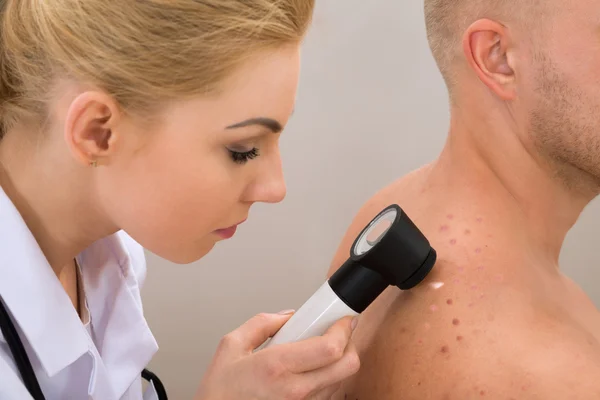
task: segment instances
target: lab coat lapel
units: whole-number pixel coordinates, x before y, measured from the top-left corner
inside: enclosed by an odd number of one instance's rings
[[[99,353],[105,366],[96,370],[95,384],[91,391],[95,393],[101,389],[98,385],[106,373],[118,399],[139,376],[157,350],[158,346],[144,318],[140,300],[136,294],[139,290],[131,263],[131,258],[119,237],[114,235],[98,242],[89,248],[78,258],[83,266],[83,277],[90,313],[92,332]]]
[[[88,351],[88,339],[77,314],[61,284],[15,206],[0,187],[0,277],[0,294],[4,300],[25,340],[23,340],[30,357],[36,356],[50,378],[77,360]],[[30,353],[29,344],[33,353]]]

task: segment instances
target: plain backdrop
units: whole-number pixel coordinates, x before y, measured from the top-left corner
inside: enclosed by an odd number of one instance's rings
[[[148,274],[143,293],[146,315],[161,348],[150,366],[164,381],[172,399],[191,399],[221,337],[258,312],[298,308],[324,280],[332,257],[349,223],[362,204],[380,188],[436,157],[444,143],[448,122],[448,106],[445,86],[431,56],[426,40],[421,1],[373,0],[317,0],[315,19],[304,47],[301,79],[295,113],[283,135],[281,144],[288,189],[288,197],[280,205],[255,205],[248,220],[232,240],[220,243],[213,252],[199,262],[187,266],[173,265],[148,253]],[[561,260],[564,271],[581,285],[600,306],[600,255],[596,252],[600,230],[600,204],[596,201],[586,211],[568,237]]]

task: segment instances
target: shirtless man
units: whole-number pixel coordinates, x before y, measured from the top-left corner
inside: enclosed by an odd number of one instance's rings
[[[447,83],[451,100],[451,123],[447,144],[437,160],[381,190],[362,208],[348,230],[333,261],[329,274],[333,273],[347,257],[354,237],[378,212],[391,203],[399,204],[429,239],[439,255],[436,267],[424,283],[407,293],[391,287],[363,314],[353,338],[361,353],[361,371],[342,386],[334,400],[466,400],[471,399],[516,400],[600,400],[600,313],[579,287],[559,271],[558,260],[563,240],[587,204],[600,193],[600,10],[598,0],[425,0],[428,34],[435,59]]]

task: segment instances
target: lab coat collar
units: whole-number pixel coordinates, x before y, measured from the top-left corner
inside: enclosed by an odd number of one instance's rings
[[[91,318],[92,334],[103,363],[102,368],[108,376],[114,390],[119,398],[148,364],[158,347],[143,315],[139,283],[145,277],[138,275],[134,265],[143,266],[142,270],[145,271],[145,261],[141,247],[122,231],[95,243],[79,256],[78,260],[82,266],[84,287],[86,292]],[[102,390],[102,385],[93,378],[90,395],[97,389]],[[97,370],[96,377],[104,375],[101,370]]]
[[[81,357],[88,349],[88,340],[82,324],[69,298],[23,219],[4,191],[0,187],[0,295],[16,323],[17,328],[26,339],[48,375],[52,376]]]
[[[0,187],[0,294],[13,318],[26,346],[30,345],[48,376],[52,377],[73,363],[86,353],[98,351],[100,357],[92,367],[89,393],[92,398],[102,399],[119,398],[136,379],[158,349],[156,342],[144,318],[139,291],[139,285],[145,274],[145,260],[142,248],[127,235],[121,232],[96,242],[77,257],[82,273],[83,284],[90,313],[90,322],[94,346],[68,296],[18,211]]]

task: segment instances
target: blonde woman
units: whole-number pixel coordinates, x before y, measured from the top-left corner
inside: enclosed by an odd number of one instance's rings
[[[310,22],[315,0],[2,0],[0,23],[0,292],[3,327],[0,337],[0,399],[91,399],[104,400],[152,398],[142,393],[141,373],[158,348],[144,317],[139,294],[146,272],[142,247],[174,263],[188,263],[200,259],[219,241],[232,236],[255,202],[275,203],[284,199],[285,191],[277,142],[294,106],[299,67],[299,47]],[[288,320],[290,313],[277,314],[261,314],[224,337],[198,390],[197,399],[329,399],[339,382],[357,371],[359,360],[349,337],[356,321],[340,320],[325,336],[253,352]]]

